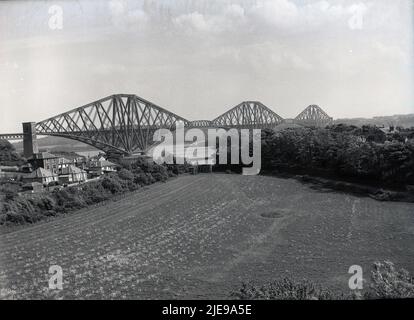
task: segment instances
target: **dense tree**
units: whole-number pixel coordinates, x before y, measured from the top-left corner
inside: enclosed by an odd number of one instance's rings
[[[341,177],[351,177],[363,180],[371,180],[383,183],[398,184],[414,184],[414,140],[408,140],[407,142],[397,141],[390,136],[389,142],[383,132],[377,128],[368,126],[360,128],[354,126],[336,125],[326,128],[300,128],[288,129],[277,132],[270,130],[262,131],[262,166],[263,170],[290,171],[296,171],[301,170],[311,174],[325,172]]]
[[[22,165],[26,162],[24,158],[23,158],[16,152],[15,148],[9,141],[5,140],[0,140],[0,165],[9,166],[18,166]]]

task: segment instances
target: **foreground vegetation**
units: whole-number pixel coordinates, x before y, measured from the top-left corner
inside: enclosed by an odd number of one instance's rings
[[[367,290],[363,292],[357,291],[347,294],[338,294],[326,288],[307,280],[293,280],[289,278],[285,278],[261,285],[256,285],[249,283],[243,283],[241,289],[232,293],[234,297],[245,300],[332,300],[375,299],[397,299],[414,298],[414,278],[404,269],[397,270],[392,262],[386,261],[382,263],[378,262],[374,263],[371,275],[371,282]]]
[[[20,181],[2,184],[0,190],[0,196],[3,192],[3,200],[0,200],[0,225],[4,225],[33,223],[42,220],[46,218],[66,213],[108,200],[117,195],[137,190],[144,186],[152,184],[159,181],[165,181],[169,178],[188,171],[187,165],[173,166],[165,166],[149,163],[143,160],[139,160],[129,166],[125,167],[119,171],[104,176],[98,180],[80,185],[57,190],[35,194],[18,194]]]

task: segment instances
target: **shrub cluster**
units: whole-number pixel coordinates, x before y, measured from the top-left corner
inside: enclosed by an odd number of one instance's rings
[[[397,270],[392,262],[386,261],[384,262],[378,262],[374,263],[374,268],[371,274],[371,282],[365,291],[355,291],[348,294],[338,293],[307,280],[293,280],[289,278],[285,278],[260,285],[249,283],[243,283],[239,290],[231,293],[232,296],[244,300],[343,300],[366,299],[399,299],[414,298],[414,280],[405,269]]]
[[[330,290],[322,288],[322,287],[308,280],[302,280],[298,281],[287,278],[282,278],[284,279],[277,280],[258,286],[251,283],[243,283],[241,289],[231,295],[243,300],[331,300],[336,298]]]
[[[14,185],[6,187],[7,191],[0,200],[0,225],[7,224],[18,224],[33,223],[48,217],[65,213],[107,200],[116,195],[122,194],[126,192],[137,190],[143,186],[152,184],[158,181],[165,181],[170,177],[187,171],[186,166],[171,168],[151,163],[140,160],[118,171],[104,176],[98,180],[80,185],[37,194],[25,195],[19,195]]]

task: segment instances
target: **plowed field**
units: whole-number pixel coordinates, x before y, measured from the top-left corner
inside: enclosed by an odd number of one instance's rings
[[[388,259],[414,274],[414,204],[385,202],[338,193],[317,191],[294,180],[270,177],[215,174],[201,174],[194,176],[184,176],[140,190],[121,200],[11,232],[0,234],[0,298],[87,298],[189,299],[206,298],[227,298],[231,290],[237,289],[242,281],[262,282],[286,275],[314,280],[339,291],[348,291],[348,270],[351,265],[361,265],[368,277],[372,261]],[[50,265],[60,265],[63,271],[63,290],[48,290],[49,270]]]

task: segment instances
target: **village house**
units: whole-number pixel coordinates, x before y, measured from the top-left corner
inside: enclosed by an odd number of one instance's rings
[[[60,169],[59,172],[59,181],[66,184],[70,183],[83,182],[87,180],[87,172],[84,170],[77,167],[73,165],[67,165],[69,166]]]
[[[59,173],[61,169],[67,168],[71,165],[76,165],[79,163],[84,162],[85,158],[81,156],[73,156],[69,154],[64,156],[52,154],[48,152],[39,152],[41,153],[36,153],[28,160],[31,165],[34,169],[43,168],[50,171],[54,173]]]
[[[54,173],[49,170],[40,167],[36,169],[36,170],[29,174],[23,177],[23,180],[28,183],[33,182],[38,182],[44,184],[48,184],[52,182],[57,182],[58,180],[58,174]]]
[[[102,154],[98,154],[96,157],[89,159],[93,161],[95,160],[96,161],[103,161],[107,160]]]
[[[71,161],[63,157],[59,157],[58,160],[58,171],[59,173],[62,169],[67,168],[71,165]]]
[[[104,174],[116,171],[117,165],[109,161],[105,160],[99,160],[97,161],[89,161],[88,164],[88,169],[87,169],[90,176],[91,177],[98,177]]]
[[[62,153],[57,153],[55,154],[65,160],[61,163],[76,165],[75,166],[79,167],[83,167],[86,161],[86,157],[80,155],[75,153],[76,152],[60,152]]]
[[[60,159],[59,157],[50,153],[46,152],[42,152],[38,153],[34,153],[32,157],[28,160],[29,162],[35,169],[42,168],[52,172],[55,173],[58,171]]]

